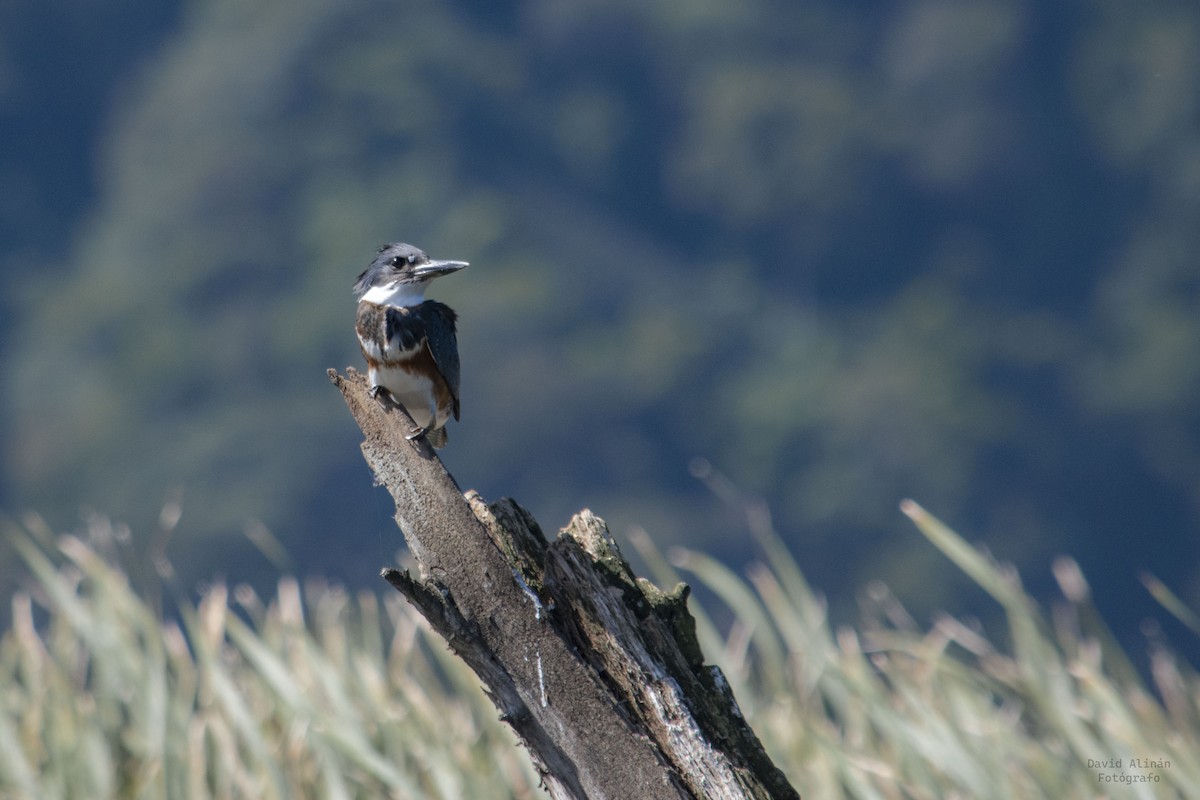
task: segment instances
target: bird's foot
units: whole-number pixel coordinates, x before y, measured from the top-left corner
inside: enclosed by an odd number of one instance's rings
[[[381,385],[374,385],[369,390],[369,396],[386,408],[395,408],[399,405],[387,388]]]
[[[370,386],[369,392],[369,396],[378,402],[386,409],[402,409],[403,407],[395,398],[395,396],[385,387],[381,385]],[[416,427],[404,437],[409,441],[414,441],[426,435],[430,428],[424,427]]]

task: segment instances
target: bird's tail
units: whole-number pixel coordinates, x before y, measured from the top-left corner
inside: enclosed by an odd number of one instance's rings
[[[440,449],[444,448],[448,440],[448,435],[445,427],[431,427],[426,430],[425,437],[431,446],[436,449]]]

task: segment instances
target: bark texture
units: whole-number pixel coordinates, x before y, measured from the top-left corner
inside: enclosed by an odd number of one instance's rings
[[[718,667],[704,665],[686,602],[689,589],[683,583],[668,593],[633,575],[602,520],[585,510],[577,514],[553,542],[547,542],[533,517],[507,498],[490,505],[472,491],[464,495],[426,442],[404,439],[413,424],[402,411],[385,409],[369,396],[365,378],[351,368],[344,376],[328,371],[365,436],[362,449],[369,466],[396,501],[396,520],[420,568],[420,576],[385,568],[382,576],[416,606],[459,656],[477,673],[504,720],[519,734],[552,797],[624,800],[666,798],[800,798],[781,771],[774,766],[743,717]]]

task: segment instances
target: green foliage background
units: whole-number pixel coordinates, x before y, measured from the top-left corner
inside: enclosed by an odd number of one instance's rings
[[[301,572],[370,576],[395,545],[387,499],[371,489],[352,425],[323,370],[357,363],[349,285],[380,243],[401,238],[473,266],[434,290],[462,314],[463,416],[444,458],[463,486],[519,498],[551,529],[584,504],[598,509],[620,535],[632,526],[742,562],[751,552],[737,523],[687,472],[698,455],[765,500],[808,573],[843,606],[870,580],[882,577],[917,609],[952,606],[961,581],[901,529],[895,503],[913,495],[1036,576],[1054,552],[1076,553],[1117,625],[1133,630],[1136,568],[1150,568],[1200,606],[1200,267],[1199,7],[1185,2],[1039,4],[1028,0],[911,0],[889,5],[835,2],[386,3],[374,0],[75,4],[21,0],[0,11],[3,336],[2,505],[37,509],[62,527],[93,506],[149,531],[166,499],[184,510],[168,549],[186,576],[256,577],[265,565],[242,535],[265,525],[283,540]]]

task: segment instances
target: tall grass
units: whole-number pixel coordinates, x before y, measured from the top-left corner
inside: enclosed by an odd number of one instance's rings
[[[33,574],[29,590],[13,596],[11,622],[0,640],[0,798],[499,798],[543,796],[526,757],[470,674],[394,592],[349,594],[329,584],[282,579],[273,597],[262,599],[246,588],[211,587],[175,621],[163,621],[115,564],[112,527],[96,519],[82,536],[53,537],[35,524],[8,532]],[[872,606],[857,629],[831,629],[821,602],[771,528],[768,514],[752,507],[748,519],[766,557],[743,577],[700,553],[678,550],[663,556],[641,535],[632,539],[661,584],[685,577],[707,585],[736,616],[729,632],[718,632],[703,608],[693,607],[705,652],[723,667],[748,718],[777,762],[806,798],[988,798],[1200,797],[1200,680],[1160,645],[1150,651],[1152,686],[1145,686],[1088,602],[1086,583],[1071,561],[1055,565],[1066,599],[1050,618],[1024,593],[1014,573],[991,563],[913,503],[904,509],[927,537],[1002,605],[1011,645],[1000,648],[971,626],[946,616],[922,631],[884,587],[872,588]]]
[[[396,593],[352,595],[319,581],[280,580],[275,596],[264,600],[245,587],[213,586],[175,622],[160,620],[131,587],[125,574],[97,553],[111,550],[112,529],[97,519],[84,537],[58,537],[51,548],[39,547],[25,531],[10,533],[35,577],[31,591],[13,597],[11,625],[0,641],[0,797],[27,798],[469,798],[541,796],[534,771],[472,676]]]

